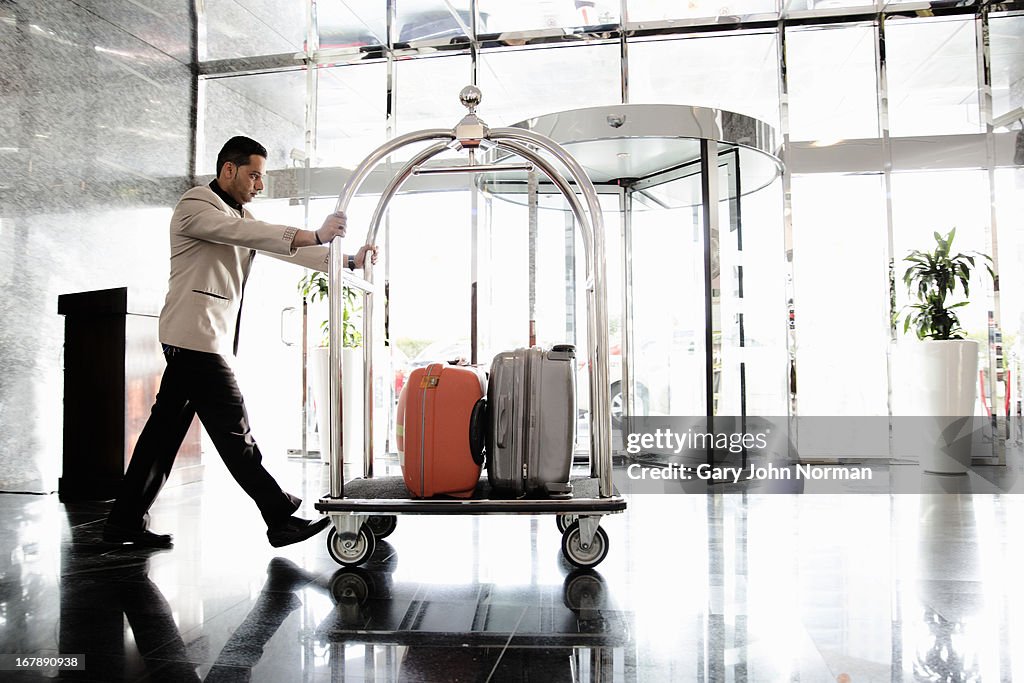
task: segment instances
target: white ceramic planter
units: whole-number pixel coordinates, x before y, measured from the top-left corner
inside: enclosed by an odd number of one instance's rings
[[[345,463],[361,462],[363,442],[362,383],[363,385],[361,354],[360,349],[350,348],[343,348],[343,378],[342,397],[344,408],[343,434]],[[317,347],[309,352],[309,371],[311,376],[322,462],[328,463],[330,456],[329,444],[330,378],[330,358],[329,349],[325,347]]]
[[[894,420],[894,437],[898,457],[916,456],[923,471],[943,474],[960,474],[966,472],[971,460],[971,436],[978,378],[979,343],[973,340],[916,341],[905,340],[892,349],[893,405],[893,418],[909,417],[925,419]]]

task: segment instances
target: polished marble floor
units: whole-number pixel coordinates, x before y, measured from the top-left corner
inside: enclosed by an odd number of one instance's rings
[[[181,681],[701,681],[1024,681],[1024,496],[1004,493],[905,495],[633,495],[627,513],[604,518],[611,545],[607,559],[593,572],[572,571],[559,554],[560,538],[552,516],[404,517],[363,569],[343,570],[326,553],[326,534],[283,550],[269,547],[256,509],[213,461],[204,482],[166,489],[153,509],[153,529],[175,533],[176,548],[158,552],[113,548],[98,541],[104,504],[63,505],[55,496],[0,495],[0,653],[29,655],[84,654],[84,671],[0,672],[0,680]],[[272,467],[289,489],[305,493],[307,513],[327,486],[320,462],[287,461]]]

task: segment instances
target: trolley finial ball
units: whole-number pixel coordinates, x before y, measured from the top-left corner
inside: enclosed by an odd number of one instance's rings
[[[474,109],[479,105],[482,99],[482,92],[477,86],[469,85],[463,88],[458,95],[461,103],[472,111]]]

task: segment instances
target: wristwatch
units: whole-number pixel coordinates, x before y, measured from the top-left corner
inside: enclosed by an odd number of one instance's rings
[[[350,254],[347,258],[347,266],[350,271],[354,271],[356,267],[356,263],[355,256]]]

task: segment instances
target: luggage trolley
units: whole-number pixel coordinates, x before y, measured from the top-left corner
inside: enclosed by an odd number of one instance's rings
[[[624,512],[627,502],[613,488],[611,466],[611,423],[608,368],[609,352],[606,335],[608,322],[603,221],[596,190],[580,164],[558,143],[534,132],[516,128],[490,128],[475,114],[483,94],[476,86],[465,86],[458,96],[469,111],[453,129],[427,129],[402,135],[380,146],[361,162],[343,188],[335,210],[344,211],[372,170],[389,155],[406,145],[435,141],[404,164],[386,186],[371,218],[365,244],[374,246],[382,216],[390,200],[411,175],[439,173],[488,173],[537,170],[545,174],[565,197],[582,231],[586,265],[590,417],[590,476],[572,479],[573,497],[568,499],[493,499],[485,482],[470,499],[410,499],[401,476],[373,478],[373,382],[372,353],[364,352],[364,476],[344,483],[341,383],[342,374],[341,301],[343,283],[363,291],[364,349],[372,349],[374,283],[371,263],[364,264],[364,279],[345,275],[341,249],[331,244],[329,265],[330,331],[330,492],[317,502],[316,509],[329,515],[333,524],[327,543],[330,556],[344,566],[360,565],[372,555],[376,540],[393,532],[400,514],[554,514],[562,537],[562,552],[569,562],[579,567],[594,567],[605,558],[609,545],[607,534],[599,525],[602,515]],[[467,151],[468,164],[426,168],[425,162],[447,150]],[[476,158],[477,151],[499,150],[523,158],[524,163],[480,163]],[[567,169],[582,197],[582,201],[558,168],[543,156],[545,152]]]

